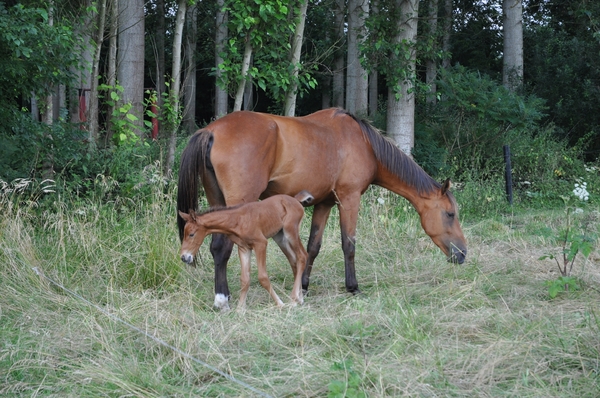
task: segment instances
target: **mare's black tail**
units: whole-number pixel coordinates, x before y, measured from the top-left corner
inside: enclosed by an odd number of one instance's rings
[[[191,210],[198,211],[198,200],[199,182],[203,179],[207,179],[207,174],[214,174],[209,156],[213,140],[212,132],[200,130],[191,137],[182,155],[181,160],[179,173],[177,203],[177,210],[187,213]],[[183,240],[183,233],[185,222],[178,214],[177,218],[180,240]]]

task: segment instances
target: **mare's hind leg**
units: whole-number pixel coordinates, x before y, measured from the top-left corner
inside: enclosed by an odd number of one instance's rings
[[[309,239],[306,249],[308,253],[308,256],[302,278],[302,289],[306,295],[309,284],[309,279],[313,264],[320,251],[324,229],[328,219],[333,204],[319,203],[314,208]]]
[[[212,255],[214,260],[215,268],[215,297],[214,306],[222,310],[229,310],[229,304],[228,304],[230,296],[227,279],[227,264],[232,252],[233,247],[233,243],[225,234],[213,234],[210,249]]]
[[[258,278],[261,285],[264,289],[268,291],[278,307],[282,307],[283,303],[274,290],[270,282],[266,269],[266,258],[267,240],[263,241],[265,242],[255,243],[254,248],[256,259],[258,271]]]

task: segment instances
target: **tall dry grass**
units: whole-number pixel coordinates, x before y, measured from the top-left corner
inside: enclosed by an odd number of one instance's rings
[[[526,212],[482,220],[467,220],[462,227],[469,242],[469,259],[462,266],[450,264],[421,229],[418,217],[406,202],[373,189],[365,195],[357,233],[357,274],[362,294],[352,297],[344,291],[344,271],[336,211],[332,215],[311,278],[310,292],[303,306],[277,309],[257,281],[255,268],[245,314],[213,311],[213,269],[207,244],[201,248],[202,263],[196,268],[187,268],[176,258],[179,245],[174,222],[173,191],[154,190],[143,202],[88,200],[57,196],[43,201],[3,194],[0,204],[0,396],[256,396],[253,391],[152,340],[35,274],[33,267],[109,313],[270,396],[334,396],[334,385],[344,385],[346,396],[362,393],[371,397],[394,396],[470,396],[595,397],[600,389],[600,292],[600,257],[597,251],[576,263],[575,275],[581,280],[584,289],[549,300],[544,282],[557,276],[551,263],[537,260],[554,243],[534,232],[537,225],[557,228],[564,214],[560,211]],[[281,298],[290,294],[293,278],[288,263],[275,244],[269,244],[268,272]],[[235,305],[239,289],[239,265],[234,251],[228,275]],[[307,239],[309,220],[307,216],[302,227],[303,240]]]

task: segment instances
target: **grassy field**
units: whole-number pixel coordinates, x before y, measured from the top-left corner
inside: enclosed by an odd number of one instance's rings
[[[538,260],[540,256],[558,248],[547,232],[557,232],[566,219],[564,210],[522,211],[481,219],[463,218],[463,229],[470,245],[465,265],[450,264],[421,229],[417,215],[405,201],[385,196],[385,204],[377,204],[379,190],[365,194],[357,235],[357,274],[362,294],[353,297],[344,291],[344,271],[336,213],[332,214],[320,255],[313,270],[310,291],[303,306],[277,309],[265,290],[258,284],[255,266],[245,313],[213,311],[213,270],[207,242],[201,249],[202,262],[196,269],[187,267],[177,259],[179,244],[174,222],[174,193],[154,193],[143,205],[120,199],[79,201],[58,197],[43,204],[5,195],[0,201],[0,396],[208,396],[347,397],[417,396],[422,397],[598,397],[600,390],[600,256],[597,250],[576,260],[573,272],[582,288],[550,299],[544,282],[558,278],[557,266],[550,260]],[[269,245],[268,274],[281,298],[288,303],[293,280],[290,267],[274,243]],[[235,251],[228,273],[234,306],[239,292],[239,265]],[[598,232],[599,209],[587,207],[580,218]],[[80,297],[75,296],[33,272],[33,266]],[[303,241],[307,240],[309,215],[302,224]],[[142,334],[140,330],[176,348],[180,353]],[[204,363],[231,376],[226,379]]]

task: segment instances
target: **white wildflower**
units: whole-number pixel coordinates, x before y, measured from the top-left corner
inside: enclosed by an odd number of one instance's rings
[[[573,194],[580,199],[580,200],[585,201],[589,200],[589,193],[587,190],[587,183],[585,182],[580,183],[582,184],[576,183],[575,184],[575,189],[573,190]]]
[[[381,205],[382,205],[386,202],[385,201],[383,198],[379,197],[378,199],[377,197],[377,202]]]

